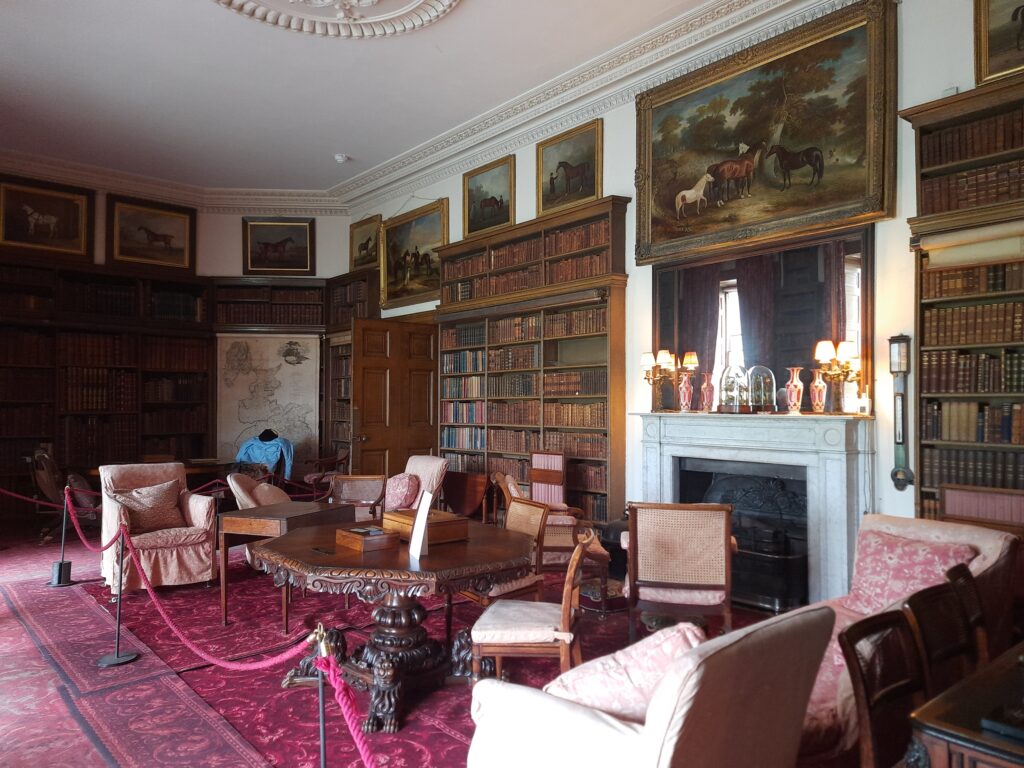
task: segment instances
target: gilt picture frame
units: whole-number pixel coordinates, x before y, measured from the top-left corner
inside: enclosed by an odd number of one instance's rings
[[[414,210],[388,219],[384,221],[380,247],[381,291],[381,306],[385,309],[438,300],[440,293],[440,258],[437,252],[439,246],[449,244],[449,219],[448,198],[441,198]]]
[[[811,233],[823,233],[891,217],[894,211],[896,67],[891,51],[896,42],[896,13],[887,0],[862,0],[856,3],[652,89],[637,96],[637,264],[722,258],[722,254],[786,241]]]
[[[94,194],[92,190],[17,176],[0,175],[0,251],[29,258],[33,261],[65,261],[73,263],[89,263],[93,262],[94,234]]]
[[[349,272],[367,269],[375,269],[379,267],[379,242],[383,220],[381,214],[375,214],[364,218],[350,225],[349,232]]]
[[[316,276],[315,246],[315,218],[291,217],[243,217],[243,275],[285,276]]]
[[[975,62],[976,83],[980,85],[992,81],[1024,73],[1024,3],[1020,0],[974,0]]]
[[[107,198],[106,224],[107,236],[107,263],[125,270],[149,273],[155,271],[167,273],[174,271],[195,275],[196,231],[196,209],[188,207],[111,194]]]
[[[578,126],[537,144],[536,151],[537,185],[537,214],[541,215],[599,199],[602,193],[603,173],[603,120],[600,118]]]
[[[464,237],[475,235],[515,223],[515,155],[509,155],[488,164],[463,174],[463,229]]]

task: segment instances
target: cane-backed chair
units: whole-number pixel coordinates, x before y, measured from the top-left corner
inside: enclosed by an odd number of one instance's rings
[[[522,657],[554,657],[559,659],[560,669],[563,673],[582,661],[577,625],[580,615],[579,598],[585,542],[581,542],[575,549],[569,563],[560,604],[511,600],[501,600],[489,606],[471,629],[473,681],[479,680],[483,656],[494,656],[496,675],[500,680],[503,676],[503,658],[507,656]]]
[[[629,503],[629,523],[627,579],[623,591],[627,599],[630,642],[635,641],[638,620],[642,610],[653,610],[681,617],[699,615],[722,615],[725,632],[731,631],[731,505],[702,504]]]
[[[860,768],[891,768],[901,761],[910,743],[912,729],[909,714],[926,700],[923,669],[912,630],[903,611],[888,611],[868,616],[848,626],[839,633],[838,638],[851,680],[857,712]]]
[[[335,474],[330,477],[331,487],[329,498],[332,503],[352,503],[356,510],[356,520],[363,520],[376,518],[380,516],[382,506],[384,501],[387,477],[383,475],[349,475]]]

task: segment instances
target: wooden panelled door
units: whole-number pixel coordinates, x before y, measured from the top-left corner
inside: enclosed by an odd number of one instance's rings
[[[356,320],[353,330],[352,384],[353,422],[353,473],[392,475],[403,471],[409,455],[433,453],[436,443],[436,326],[387,320]]]

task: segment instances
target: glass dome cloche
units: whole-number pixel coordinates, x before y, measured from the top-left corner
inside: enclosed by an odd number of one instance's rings
[[[749,394],[747,369],[741,365],[729,364],[722,373],[719,386],[719,398],[718,413],[751,413]]]
[[[773,373],[767,366],[755,365],[748,370],[748,384],[749,402],[751,411],[755,413],[766,412],[774,412],[776,408],[776,381]]]

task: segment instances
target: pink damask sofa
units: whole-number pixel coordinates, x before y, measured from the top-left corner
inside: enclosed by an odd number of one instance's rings
[[[857,722],[852,688],[837,638],[840,631],[865,616],[899,604],[905,597],[923,588],[944,581],[945,570],[960,562],[967,562],[976,579],[983,600],[992,651],[997,652],[1008,647],[1012,620],[1011,609],[1012,581],[1019,540],[1008,533],[975,526],[920,519],[868,515],[861,519],[850,594],[817,604],[830,606],[836,613],[835,625],[810,697],[801,740],[799,767],[857,766]]]

